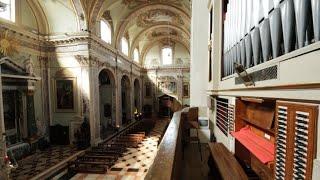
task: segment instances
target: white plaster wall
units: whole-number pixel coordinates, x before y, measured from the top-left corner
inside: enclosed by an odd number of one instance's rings
[[[148,52],[145,59],[145,65],[148,66],[152,65],[153,59],[157,59],[157,60],[161,65],[161,62],[160,49],[158,45],[157,45],[153,47],[148,51]]]
[[[71,0],[58,1],[56,0],[43,0],[38,2],[40,3],[40,4],[46,13],[46,18],[48,19],[50,31],[52,33],[58,33],[75,32],[79,30],[78,25],[78,20],[73,6]]]
[[[208,20],[209,14],[207,6],[207,0],[193,0],[192,3],[192,8],[191,31],[191,54],[190,75],[191,73],[190,82],[190,106],[196,106],[205,107],[207,103],[207,96],[206,94],[208,78],[208,35]]]
[[[38,27],[36,19],[30,7],[26,1],[27,0],[21,0],[20,3],[20,11],[19,11],[21,15],[21,24],[24,26],[26,26],[33,29],[38,30]]]
[[[181,44],[180,43],[176,43],[174,46],[173,53],[173,64],[177,64],[176,63],[178,59],[182,59],[184,64],[189,64],[190,62],[190,54],[186,48]],[[152,66],[153,59],[157,59],[159,63],[160,66],[162,62],[161,59],[161,48],[160,44],[157,44],[148,51],[146,56],[144,65],[148,66]]]

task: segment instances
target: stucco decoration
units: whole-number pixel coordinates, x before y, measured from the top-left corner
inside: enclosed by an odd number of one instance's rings
[[[163,2],[167,3],[171,3],[173,5],[181,6],[183,5],[181,0],[123,0],[122,3],[126,5],[129,9],[133,9],[137,7],[138,6],[149,3]]]
[[[147,33],[147,37],[150,41],[151,40],[157,37],[170,36],[179,36],[178,32],[175,30],[173,29],[164,28],[160,29],[157,29],[153,31],[148,34]]]
[[[25,68],[27,73],[32,76],[33,74],[34,76],[34,66],[31,59],[31,54],[24,62]]]
[[[0,33],[0,53],[4,56],[11,56],[16,53],[19,45],[19,42],[11,35],[9,35],[9,33],[7,30]]]
[[[164,9],[154,9],[141,14],[138,16],[137,25],[141,27],[147,27],[154,24],[165,22],[175,24],[183,25],[185,24],[181,16],[180,15],[168,10]]]

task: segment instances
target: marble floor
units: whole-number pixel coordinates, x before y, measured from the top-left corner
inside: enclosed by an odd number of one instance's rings
[[[30,179],[43,172],[49,168],[66,159],[72,155],[77,154],[75,153],[79,152],[75,147],[67,146],[52,146],[47,149],[43,151],[39,151],[34,154],[27,157],[23,159],[18,161],[18,168],[15,169],[11,171],[10,177],[11,179],[24,180]]]
[[[149,168],[152,164],[156,155],[157,151],[157,147],[160,140],[164,132],[169,120],[165,119],[160,119],[162,120],[157,120],[154,128],[138,147],[139,148],[128,148],[128,151],[120,158],[117,161],[112,167],[106,174],[91,174],[79,173],[74,176],[70,179],[74,180],[96,180],[105,179],[126,180],[133,179],[135,180],[144,179],[145,175],[146,175]]]

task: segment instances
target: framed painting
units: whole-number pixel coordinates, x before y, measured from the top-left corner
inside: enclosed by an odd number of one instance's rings
[[[146,98],[150,98],[151,96],[151,83],[147,82],[145,85],[145,96]]]
[[[55,100],[55,112],[75,112],[75,88],[76,82],[75,78],[57,78],[54,80]]]
[[[184,98],[188,98],[189,96],[189,91],[190,91],[189,87],[189,83],[184,83],[183,86],[183,96]]]

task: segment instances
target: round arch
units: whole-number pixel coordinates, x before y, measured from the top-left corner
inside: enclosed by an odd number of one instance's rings
[[[166,28],[175,30],[180,33],[184,37],[190,38],[190,32],[189,32],[182,28],[176,25],[170,24],[157,24],[155,25],[154,25],[144,29],[140,32],[138,34],[134,39],[132,42],[129,53],[130,57],[132,57],[134,49],[138,46],[139,41],[143,38],[144,35],[154,30],[162,28]]]
[[[134,81],[134,105],[135,111],[140,112],[141,112],[141,93],[142,95],[141,90],[141,84],[138,78],[137,77]]]
[[[121,88],[120,90],[121,94],[121,107],[121,117],[122,123],[120,124],[124,125],[129,123],[131,119],[131,112],[132,108],[131,97],[131,90],[130,79],[127,75],[123,75],[121,78],[121,84],[120,82]]]
[[[157,38],[153,41],[152,41],[146,45],[145,46],[143,50],[141,51],[141,55],[142,59],[141,57],[142,63],[141,61],[142,66],[144,64],[147,53],[152,47],[155,47],[153,46],[161,41],[161,40],[168,39],[167,37],[159,37],[161,38]],[[190,49],[189,44],[188,44],[180,39],[175,37],[176,38],[172,37],[169,39],[174,42],[177,42],[181,44],[186,48],[189,53],[190,53]]]
[[[115,40],[115,47],[118,48],[119,48],[121,39],[124,35],[127,28],[130,23],[134,23],[133,19],[144,13],[148,11],[155,10],[164,10],[174,12],[181,16],[182,18],[187,20],[187,23],[191,21],[189,14],[188,14],[183,10],[177,7],[168,5],[169,4],[156,3],[158,4],[152,4],[140,7],[135,10],[128,15],[118,29],[117,34]]]
[[[101,139],[105,139],[116,131],[116,97],[115,78],[110,70],[109,70],[105,68],[100,71],[98,76],[99,82],[99,99],[100,121],[100,133]]]

